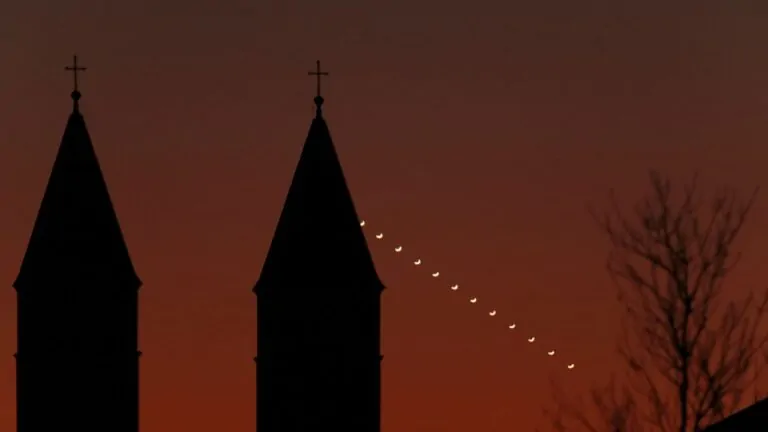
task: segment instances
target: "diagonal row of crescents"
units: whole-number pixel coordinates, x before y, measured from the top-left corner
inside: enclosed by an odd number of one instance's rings
[[[413,266],[422,266],[423,263],[422,259],[417,257],[413,262]],[[497,317],[497,309],[492,309],[487,312],[490,317]],[[519,327],[516,323],[513,322],[508,324],[508,330],[514,330]],[[449,286],[451,291],[459,291],[459,284],[454,284]],[[394,248],[395,253],[400,253],[404,250],[402,245],[399,245]],[[551,357],[555,356],[556,351],[553,349],[546,351],[546,354]],[[430,274],[434,278],[439,278],[441,275],[440,271],[435,271]],[[468,301],[472,304],[477,304],[478,301],[477,297],[470,297]],[[533,343],[537,340],[535,336],[531,336],[527,338],[528,343]],[[383,240],[384,234],[380,232],[374,236],[378,240]],[[570,363],[566,365],[568,370],[572,370],[576,367],[574,363]],[[360,224],[361,228],[366,226],[366,221],[361,219]]]

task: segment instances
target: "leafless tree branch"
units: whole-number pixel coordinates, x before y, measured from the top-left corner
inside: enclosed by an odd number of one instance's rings
[[[762,372],[766,357],[768,335],[760,333],[768,305],[768,290],[758,295],[752,292],[740,301],[724,295],[724,283],[741,257],[732,249],[755,199],[757,190],[744,202],[732,189],[724,188],[705,201],[699,196],[697,178],[682,187],[682,198],[675,199],[671,182],[654,171],[650,177],[652,193],[637,204],[629,214],[623,210],[615,193],[611,192],[607,212],[589,211],[614,248],[607,261],[607,269],[616,287],[619,301],[624,308],[623,325],[625,332],[619,345],[619,352],[627,371],[626,381],[619,388],[614,381],[593,391],[591,405],[602,417],[623,420],[582,429],[601,432],[614,431],[659,430],[667,432],[698,432],[737,409]],[[584,409],[561,409],[567,405],[560,399],[555,399],[560,411],[549,412],[551,418],[559,421],[584,415]],[[618,388],[624,390],[624,399],[613,398]]]

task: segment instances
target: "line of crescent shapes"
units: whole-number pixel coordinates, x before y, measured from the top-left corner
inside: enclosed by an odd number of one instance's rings
[[[567,369],[571,370],[575,369],[575,363],[571,363],[567,365]],[[420,258],[414,261],[414,265],[418,266],[422,264],[422,260]],[[554,356],[556,351],[555,350],[546,351],[548,356]],[[400,244],[395,248],[395,252],[401,252],[403,248]],[[488,312],[490,316],[495,316],[497,313],[495,309]],[[529,338],[526,340],[530,343],[535,342],[535,336],[533,336]],[[516,324],[514,322],[507,327],[512,330],[516,328]],[[451,286],[451,290],[458,290],[459,286],[460,285],[456,284]],[[436,278],[440,275],[440,271],[432,273],[432,277]],[[477,297],[473,297],[469,301],[474,305],[477,301]],[[383,239],[384,234],[380,232],[380,233],[375,236],[378,239]],[[360,220],[360,226],[363,227],[367,224],[365,220]]]

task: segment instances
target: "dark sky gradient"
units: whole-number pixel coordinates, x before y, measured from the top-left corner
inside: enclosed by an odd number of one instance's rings
[[[385,240],[369,240],[386,291],[384,295],[383,431],[487,431],[532,430],[548,397],[550,374],[577,393],[616,364],[613,352],[618,312],[603,266],[608,244],[587,218],[585,203],[602,200],[611,186],[628,199],[639,198],[649,167],[664,169],[681,178],[700,170],[707,184],[729,183],[743,189],[768,184],[768,3],[761,0],[638,1],[634,0],[442,1],[337,2],[228,0],[76,1],[31,0],[0,5],[0,146],[1,223],[0,288],[0,430],[15,426],[15,293],[12,288],[70,107],[71,75],[62,70],[76,51],[87,69],[82,78],[82,107],[137,269],[145,284],[141,292],[142,430],[204,432],[222,424],[230,431],[253,431],[255,426],[255,299],[250,290],[258,275],[313,113],[314,83],[307,73],[319,58],[331,74],[325,86],[326,115],[359,212]],[[767,281],[768,198],[763,195],[739,244],[746,255],[735,281],[763,287]],[[418,270],[409,264],[415,250],[428,266]],[[506,320],[515,319],[523,333],[508,333]],[[406,258],[391,252],[397,241],[405,245]],[[454,294],[446,287],[455,281],[468,291]],[[559,350],[552,360],[542,352],[551,345]],[[427,274],[438,269],[447,277],[436,281]],[[523,339],[532,333],[541,341],[531,346]],[[480,299],[476,307],[467,302],[469,291]],[[562,365],[571,360],[579,366],[570,373]],[[489,306],[500,310],[496,318],[486,316]]]

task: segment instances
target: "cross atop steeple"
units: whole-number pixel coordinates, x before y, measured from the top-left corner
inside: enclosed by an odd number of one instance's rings
[[[65,70],[73,72],[74,84],[74,89],[71,96],[75,103],[75,108],[77,108],[78,102],[81,96],[81,94],[78,89],[78,72],[87,70],[85,67],[78,67],[77,60],[77,55],[73,55],[73,65],[65,67]]]
[[[319,112],[324,101],[323,97],[321,95],[321,77],[330,75],[328,72],[322,72],[319,59],[316,62],[316,71],[311,71],[307,74],[311,76],[313,75],[317,77],[317,94],[314,100],[316,105]]]

